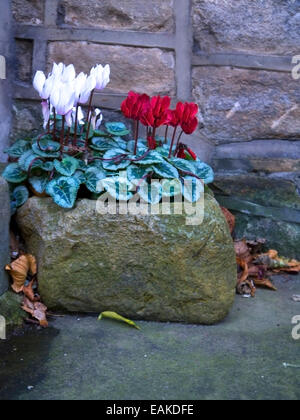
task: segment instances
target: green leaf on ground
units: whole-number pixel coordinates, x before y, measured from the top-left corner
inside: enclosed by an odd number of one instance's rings
[[[129,319],[125,318],[122,316],[116,313],[116,312],[107,311],[101,313],[98,319],[100,321],[104,318],[106,318],[114,320],[121,322],[123,322],[139,330],[141,330],[141,329],[136,323]]]

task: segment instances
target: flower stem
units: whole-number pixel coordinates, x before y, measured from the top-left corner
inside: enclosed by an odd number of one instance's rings
[[[60,141],[60,146],[61,144],[60,151],[60,156],[62,160],[64,145],[64,139],[65,123],[65,117],[63,114],[62,119],[62,127]]]
[[[167,144],[168,134],[169,127],[167,124],[165,134],[165,139],[164,143]]]
[[[135,127],[135,140],[134,155],[138,154],[137,153],[138,138],[139,132],[139,122],[137,119]]]
[[[53,134],[53,140],[56,141],[56,111],[54,107],[54,115],[53,113],[54,119]]]
[[[91,93],[89,103],[87,119],[88,123],[87,133],[86,135],[85,148],[87,151],[88,147],[89,135],[90,131],[92,116],[91,107],[92,109],[92,102],[94,93],[94,89]]]
[[[177,154],[181,138],[183,134],[183,129],[180,134],[177,142],[176,149],[174,153],[174,156]]]
[[[178,126],[177,125],[174,129],[174,131],[171,144],[168,158],[170,159],[172,155],[173,145],[174,147],[175,138]]]
[[[79,104],[77,104],[76,108],[75,125],[75,132],[73,142],[73,146],[77,147],[77,132],[78,122],[78,118]]]

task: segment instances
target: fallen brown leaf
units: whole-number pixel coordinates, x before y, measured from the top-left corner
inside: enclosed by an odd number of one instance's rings
[[[29,299],[26,297],[24,297],[22,305],[22,309],[26,312],[28,313],[34,318],[38,320],[41,326],[45,328],[48,327],[48,322],[46,316],[47,307],[40,302],[33,302]]]
[[[265,287],[270,289],[274,291],[277,291],[277,289],[270,280],[266,278],[264,279],[258,279],[256,278],[253,280],[255,285],[261,287]]]
[[[25,255],[21,255],[18,259],[13,262],[5,267],[5,269],[11,276],[13,281],[12,285],[12,289],[17,293],[22,292],[29,272],[32,276],[37,274],[37,267],[35,258],[32,255],[26,254]]]

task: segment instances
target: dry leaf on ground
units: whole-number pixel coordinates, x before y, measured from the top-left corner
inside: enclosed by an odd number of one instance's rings
[[[26,312],[28,313],[34,318],[38,320],[41,326],[45,328],[48,327],[48,324],[46,316],[47,307],[40,302],[33,302],[29,299],[26,297],[24,297],[22,305],[22,309]]]
[[[26,254],[21,256],[16,260],[10,264],[5,267],[5,269],[10,275],[13,281],[12,285],[12,289],[17,293],[23,292],[24,287],[28,274],[28,273],[34,277],[37,273],[37,266],[35,258],[32,255]]]

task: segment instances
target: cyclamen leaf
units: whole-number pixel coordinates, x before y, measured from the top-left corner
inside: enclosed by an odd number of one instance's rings
[[[142,166],[130,165],[127,169],[127,176],[129,181],[131,181],[134,185],[138,185],[141,180],[146,174],[151,172],[152,171],[152,167],[146,167]]]
[[[156,174],[161,178],[172,179],[178,178],[179,176],[179,174],[176,168],[167,162],[165,160],[164,162],[159,164],[153,165],[153,169]]]
[[[79,165],[78,160],[72,157],[68,156],[65,156],[62,161],[55,160],[54,163],[55,168],[58,173],[64,176],[72,176],[78,168]]]
[[[153,205],[157,204],[161,201],[162,197],[162,188],[160,182],[154,181],[149,184],[148,183],[144,181],[140,186],[138,190],[138,192],[140,196],[146,203],[153,204]]]
[[[4,171],[2,175],[4,179],[11,183],[18,183],[16,184],[23,182],[27,177],[27,173],[22,171],[22,170],[18,164],[19,163],[13,163],[9,165],[8,165]]]
[[[147,141],[142,139],[138,139],[137,150],[143,154],[144,154],[147,149]],[[131,140],[127,142],[127,150],[131,153],[133,154],[134,152],[135,144],[135,140]]]
[[[192,162],[184,160],[185,159],[176,158],[172,158],[171,160],[170,158],[170,163],[176,167],[179,170],[186,172],[190,172],[195,173],[195,168]]]
[[[105,189],[111,196],[117,200],[122,201],[127,201],[131,199],[133,195],[130,191],[134,188],[132,183],[128,181],[128,179],[121,176],[116,176],[114,177],[107,178],[103,180],[102,179],[102,184]]]
[[[120,136],[124,136],[129,134],[130,132],[127,128],[124,123],[118,122],[114,122],[110,123],[106,123],[105,126],[108,132],[113,135]]]
[[[24,172],[28,172],[30,165],[32,169],[37,168],[41,168],[41,167],[44,163],[42,158],[34,153],[32,150],[30,150],[26,152],[19,158],[18,163],[21,168]]]
[[[150,165],[164,163],[165,161],[165,159],[160,154],[155,151],[151,151],[150,153],[146,155],[144,159],[134,162],[134,163],[138,165]],[[142,150],[137,156],[137,158],[143,156],[144,152]]]
[[[162,195],[165,197],[172,197],[183,194],[182,193],[182,186],[181,182],[177,179],[172,179],[174,180],[163,180],[162,183]]]
[[[29,198],[29,194],[28,189],[24,186],[19,186],[15,188],[12,194],[12,199],[13,201],[16,205],[16,207],[20,207],[24,205],[28,199]]]
[[[80,185],[76,178],[66,177],[60,177],[55,179],[48,183],[46,191],[52,198],[55,203],[60,207],[68,209],[73,208],[77,197],[77,193]]]
[[[114,320],[123,322],[139,330],[141,329],[139,326],[132,321],[128,319],[121,316],[115,312],[106,311],[106,312],[101,313],[98,319],[99,321],[105,318],[113,319]]]
[[[118,144],[112,139],[111,138],[97,137],[93,137],[91,141],[92,141],[92,145],[90,146],[92,149],[105,152],[109,150],[114,148],[118,148]]]
[[[44,163],[39,167],[42,169],[48,172],[51,172],[54,168],[54,163],[49,161]]]
[[[86,171],[85,176],[85,184],[89,191],[90,191],[94,193],[100,193],[103,191],[103,187],[100,181],[106,178],[107,174],[105,172],[98,168],[94,167],[91,167]]]
[[[29,178],[29,182],[37,193],[42,194],[45,192],[47,185],[49,181],[48,176],[49,175],[45,173],[39,176],[32,176]]]
[[[204,187],[202,182],[194,177],[188,176],[184,178],[183,193],[184,198],[188,201],[192,203],[198,202],[204,192]]]
[[[86,178],[85,174],[81,171],[79,170],[74,173],[73,177],[77,179],[80,184],[80,185],[86,183]]]
[[[194,161],[193,164],[195,167],[195,171],[194,169],[195,174],[203,180],[205,184],[208,184],[213,182],[214,180],[214,172],[212,168],[208,165],[205,163],[201,161]]]
[[[114,149],[107,151],[103,157],[103,159],[108,159],[103,161],[103,168],[107,170],[116,171],[120,169],[124,169],[128,167],[130,164],[130,160],[126,158],[122,160],[121,161],[121,156],[119,160],[118,161],[118,157],[126,154],[123,149],[117,148],[119,149]],[[114,159],[112,158],[116,158],[115,160],[111,160],[109,159]]]
[[[48,137],[49,138],[45,138],[41,139],[39,143],[40,147],[39,147],[37,142],[36,142],[32,145],[32,149],[34,153],[42,157],[50,157],[54,158],[59,157],[60,151],[59,153],[60,148],[60,144],[57,142],[55,142]]]
[[[5,151],[11,158],[18,158],[24,154],[27,151],[31,149],[31,144],[29,141],[23,140],[19,140],[13,144],[10,148]]]

